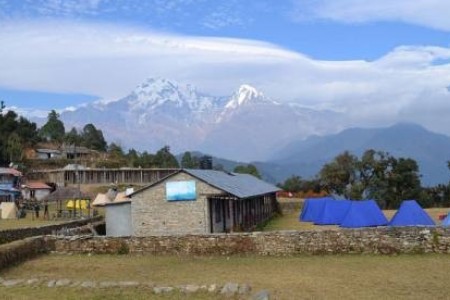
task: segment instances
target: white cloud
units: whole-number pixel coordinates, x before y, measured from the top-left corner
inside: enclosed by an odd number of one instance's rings
[[[348,125],[360,126],[369,125],[381,125],[398,121],[418,121],[429,128],[450,134],[449,127],[430,112],[435,112],[441,116],[450,115],[450,92],[446,89],[450,84],[450,48],[417,46],[399,47],[375,61],[322,61],[311,59],[299,53],[283,49],[271,44],[248,40],[180,36],[148,31],[131,27],[125,28],[107,24],[83,23],[3,23],[0,30],[0,86],[16,89],[56,92],[72,92],[95,95],[105,100],[112,100],[125,96],[146,77],[161,76],[196,85],[203,91],[219,95],[228,95],[242,83],[248,83],[260,88],[264,93],[278,100],[295,101],[304,106],[342,111],[348,116]]]
[[[450,9],[450,1],[446,0],[377,0],[373,1],[361,0],[293,0],[295,9],[291,14],[294,18],[299,20],[319,18],[348,23],[360,22],[383,21],[400,21],[406,23],[418,25],[446,31],[450,31],[450,19],[449,15]]]

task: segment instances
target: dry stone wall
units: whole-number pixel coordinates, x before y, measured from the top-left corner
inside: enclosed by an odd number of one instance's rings
[[[3,244],[23,239],[30,237],[37,236],[53,234],[58,231],[66,229],[75,228],[83,226],[89,223],[101,222],[104,218],[102,216],[98,216],[90,219],[86,219],[67,222],[59,224],[48,225],[44,226],[36,227],[30,227],[14,229],[2,230],[0,232],[0,244]]]
[[[55,249],[55,238],[47,237],[40,236],[38,237],[33,237],[24,239],[19,241],[15,241],[4,245],[0,245],[0,270],[31,258],[43,253],[46,253]]]
[[[307,254],[389,254],[412,253],[443,253],[450,254],[450,228],[440,228],[403,227],[399,228],[348,229],[319,231],[289,231],[196,235],[164,236],[134,237],[117,238],[105,237],[64,237],[57,238],[55,242],[55,251],[60,252],[91,253],[114,253],[118,254],[135,253],[189,255],[223,255],[246,254],[280,256],[287,256]]]

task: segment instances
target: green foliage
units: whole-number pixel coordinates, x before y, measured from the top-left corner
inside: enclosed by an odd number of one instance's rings
[[[182,168],[193,169],[199,168],[199,161],[197,157],[193,157],[189,151],[188,151],[186,152],[185,152],[181,160],[181,164]]]
[[[396,158],[383,151],[368,150],[362,155],[361,159],[347,152],[339,155],[331,162],[324,165],[320,172],[320,179],[322,183],[330,192],[338,194],[350,199],[356,199],[369,198],[376,199],[380,204],[386,208],[397,208],[402,200],[411,199],[422,199],[420,177],[417,162],[409,158]]]
[[[164,168],[179,168],[179,165],[177,160],[174,155],[170,153],[170,146],[166,146],[157,151],[157,152],[154,158],[154,165],[155,167]]]
[[[3,102],[0,102],[0,127],[0,165],[6,165],[12,161],[17,162],[21,162],[23,157],[23,148],[35,145],[37,141],[39,141],[36,124],[28,121],[26,118],[20,117],[13,111],[9,111],[2,113],[5,107]]]
[[[358,158],[346,151],[336,157],[333,161],[329,163],[324,165],[319,174],[323,185],[324,185],[327,190],[346,197],[349,198],[351,194],[355,194],[351,189],[352,184],[355,183],[356,177]]]
[[[322,189],[320,182],[321,181],[317,179],[307,180],[302,179],[300,176],[292,175],[292,176],[286,179],[284,183],[277,185],[282,189],[287,192],[295,193],[302,192],[306,193],[309,192],[320,193]]]
[[[90,123],[84,126],[81,136],[82,138],[82,145],[90,149],[101,151],[106,151],[107,145],[107,143],[104,138],[103,133],[102,131],[96,128],[93,124]]]
[[[82,143],[82,138],[75,127],[73,127],[69,132],[65,134],[64,141],[66,144],[71,145],[81,145]]]
[[[261,179],[261,176],[257,168],[253,164],[250,164],[246,165],[240,165],[235,167],[233,171],[233,172],[238,173],[245,174],[249,174]]]
[[[54,110],[52,110],[49,114],[47,118],[47,122],[39,131],[39,133],[40,137],[48,141],[62,143],[64,139],[65,135],[65,128],[63,123],[59,118],[59,114]]]

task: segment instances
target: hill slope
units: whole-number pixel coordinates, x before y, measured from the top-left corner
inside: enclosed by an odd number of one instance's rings
[[[370,149],[386,151],[396,157],[407,157],[415,159],[419,164],[423,185],[433,185],[439,183],[448,183],[450,172],[447,167],[447,163],[450,159],[450,137],[429,131],[419,125],[407,123],[400,123],[387,128],[364,129],[360,128],[348,129],[334,135],[319,137],[311,137],[304,140],[294,141],[272,156],[271,163],[279,167],[274,169],[280,171],[273,175],[279,180],[294,173],[307,177],[313,176],[318,173],[323,164],[328,162],[342,152],[347,151],[359,156],[366,150]],[[260,166],[265,169],[264,163]]]

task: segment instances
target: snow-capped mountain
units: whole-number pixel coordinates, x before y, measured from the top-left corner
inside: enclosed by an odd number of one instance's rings
[[[330,121],[341,116],[333,112],[321,112],[288,105],[271,99],[250,85],[242,85],[228,97],[211,96],[200,92],[191,85],[185,85],[162,78],[149,78],[139,85],[127,97],[111,102],[98,102],[70,111],[62,113],[61,117],[69,130],[71,126],[80,127],[87,123],[92,123],[102,130],[108,140],[120,143],[125,148],[133,148],[143,150],[154,151],[165,145],[170,145],[175,152],[194,149],[233,159],[246,160],[258,160],[267,158],[276,150],[287,144],[293,138],[299,138],[331,130]],[[325,116],[328,122],[323,122]]]

